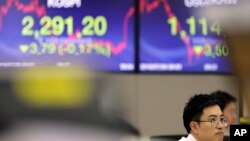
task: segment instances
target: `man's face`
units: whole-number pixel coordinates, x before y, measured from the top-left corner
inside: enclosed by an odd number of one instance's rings
[[[208,121],[219,121],[224,118],[221,110],[219,106],[215,105],[215,106],[208,107],[203,110],[203,113],[200,119],[200,121],[206,121],[204,122],[197,122],[196,124],[195,135],[198,141],[223,141],[225,127],[224,126],[221,122],[217,122],[217,124],[213,124],[213,126],[211,122],[205,122]]]
[[[224,116],[226,117],[229,123],[229,125],[234,124],[236,120],[236,102],[231,102],[229,103],[225,106],[225,107],[223,111]]]

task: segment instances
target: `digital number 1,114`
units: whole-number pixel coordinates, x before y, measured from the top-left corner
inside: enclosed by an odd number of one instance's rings
[[[189,26],[189,33],[190,35],[194,35],[196,34],[197,22],[194,16],[192,16],[186,19],[186,24],[190,25]],[[171,35],[173,35],[173,36],[177,35],[178,22],[176,16],[174,16],[170,18],[167,21],[168,24],[170,24]],[[198,25],[202,26],[201,27],[201,31],[202,35],[206,36],[207,34],[208,36],[208,27],[207,20],[204,18],[200,18],[198,21]],[[212,32],[216,33],[216,35],[220,36],[221,32],[220,27],[218,24],[219,23],[215,23],[211,25],[210,30]]]

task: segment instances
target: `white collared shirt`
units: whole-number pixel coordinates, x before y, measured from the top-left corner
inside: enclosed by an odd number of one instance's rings
[[[188,136],[187,137],[183,137],[179,140],[177,141],[197,141],[192,134],[188,134]]]

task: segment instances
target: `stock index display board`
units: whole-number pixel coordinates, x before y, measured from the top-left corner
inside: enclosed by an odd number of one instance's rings
[[[229,52],[227,44],[223,39],[224,38],[220,27],[219,20],[211,21],[204,15],[203,15],[198,11],[210,6],[217,5],[235,5],[238,0],[220,0],[214,1],[206,0],[208,1],[194,0],[139,0],[140,6],[140,36],[139,40],[140,48],[140,67],[139,65],[140,72],[170,72],[193,73],[231,73],[231,69],[229,61]]]
[[[42,65],[53,65],[61,67],[69,66],[77,64],[85,65],[96,70],[105,71],[134,71],[134,13],[135,9],[134,4],[134,0],[0,0],[0,68],[5,67],[32,67]]]

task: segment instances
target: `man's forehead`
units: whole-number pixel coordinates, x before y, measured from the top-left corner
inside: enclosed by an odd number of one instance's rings
[[[203,114],[201,115],[208,117],[212,116],[216,117],[220,117],[224,115],[223,114],[219,106],[215,105],[216,106],[211,106],[203,109]]]
[[[226,106],[232,108],[230,107],[236,108],[237,105],[236,102],[231,102],[226,105]]]

